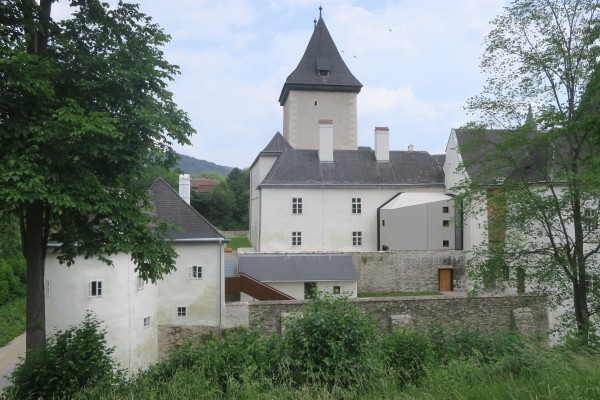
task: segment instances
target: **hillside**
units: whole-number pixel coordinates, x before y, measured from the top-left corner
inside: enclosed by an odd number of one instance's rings
[[[226,176],[232,169],[232,167],[218,165],[209,161],[201,160],[185,155],[179,154],[179,160],[176,166],[183,172],[190,175],[206,171],[211,172],[216,172],[221,175]]]

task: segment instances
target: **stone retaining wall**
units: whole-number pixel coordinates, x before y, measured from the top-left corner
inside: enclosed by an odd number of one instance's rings
[[[453,270],[453,286],[455,291],[467,291],[464,252],[459,250],[442,250],[440,251],[405,251],[371,252],[350,253],[358,276],[358,293],[367,293],[412,292],[439,291],[439,269],[446,268]]]
[[[249,236],[249,232],[247,231],[220,231],[220,232],[225,238],[229,239],[235,237],[247,237]]]

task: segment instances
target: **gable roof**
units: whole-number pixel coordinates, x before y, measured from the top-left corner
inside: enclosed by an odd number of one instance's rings
[[[466,170],[470,178],[478,181],[483,184],[498,184],[506,180],[530,182],[544,182],[547,175],[543,172],[550,166],[551,152],[549,144],[542,139],[543,132],[535,131],[524,135],[516,131],[485,129],[454,129],[459,150]]]
[[[281,105],[284,105],[290,90],[345,91],[359,93],[363,85],[355,78],[346,65],[341,56],[321,16],[320,16],[304,54],[295,70],[288,76],[280,94],[279,101]],[[320,75],[318,70],[323,70],[328,71],[327,75]]]
[[[272,254],[268,255],[240,255],[238,263],[240,273],[244,273],[258,280],[265,282],[296,282],[319,281],[357,281],[357,275],[352,262],[352,256],[345,254],[289,254],[283,255]]]
[[[292,147],[289,143],[283,136],[280,132],[277,132],[266,147],[262,150],[261,155],[268,153],[281,153],[282,151],[292,149]]]
[[[390,162],[377,162],[373,150],[368,147],[359,147],[358,150],[334,150],[334,163],[320,163],[318,156],[318,150],[285,150],[279,157],[259,187],[298,186],[306,186],[389,187],[426,186],[444,186],[444,176],[442,168],[434,157],[424,151],[390,151]]]
[[[169,231],[169,236],[175,241],[223,241],[224,238],[215,227],[211,224],[191,206],[184,201],[165,180],[159,177],[154,182],[149,190],[152,197],[153,214],[163,221],[177,226],[180,229]]]

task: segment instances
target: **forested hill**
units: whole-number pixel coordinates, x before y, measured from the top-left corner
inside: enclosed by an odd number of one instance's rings
[[[232,169],[232,167],[218,165],[214,163],[208,161],[196,159],[196,158],[180,154],[179,155],[179,160],[176,166],[182,171],[187,174],[196,174],[202,172],[215,172],[221,175],[226,176]]]

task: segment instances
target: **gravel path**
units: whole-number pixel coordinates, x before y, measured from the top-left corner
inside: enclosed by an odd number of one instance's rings
[[[25,333],[23,333],[5,346],[0,348],[0,395],[4,388],[9,385],[9,382],[7,376],[11,373],[15,366],[19,361],[19,357],[24,356],[25,350]]]

